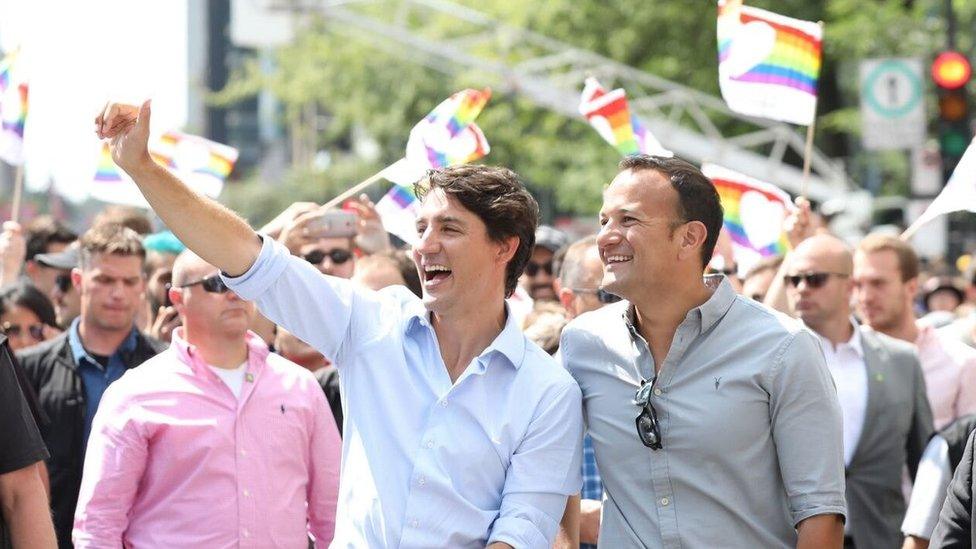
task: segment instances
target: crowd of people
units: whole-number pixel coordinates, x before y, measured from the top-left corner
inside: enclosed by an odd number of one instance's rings
[[[597,547],[958,547],[972,544],[973,436],[976,425],[976,268],[961,274],[920,260],[908,242],[874,233],[851,245],[831,233],[803,198],[783,222],[791,247],[785,256],[764,258],[741,276],[722,234],[722,209],[714,186],[697,168],[677,158],[628,156],[604,192],[597,235],[572,235],[539,223],[538,205],[513,172],[499,167],[461,166],[429,173],[415,188],[422,204],[412,249],[386,233],[373,203],[364,195],[344,205],[357,219],[352,235],[324,231],[318,204],[296,203],[257,230],[220,204],[194,193],[146,153],[150,108],[110,105],[96,122],[100,137],[111,139],[113,158],[138,184],[167,231],[139,209],[108,206],[80,236],[49,216],[3,226],[0,244],[0,546],[27,547]]]

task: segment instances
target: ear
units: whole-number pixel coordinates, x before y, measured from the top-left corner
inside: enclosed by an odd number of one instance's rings
[[[514,256],[520,243],[520,238],[517,236],[510,236],[498,244],[498,252],[496,258],[501,264],[506,265],[509,263]]]
[[[708,233],[707,229],[703,223],[699,221],[689,221],[681,227],[677,229],[680,247],[679,254],[679,259],[685,260],[693,257],[697,262],[701,253],[700,251],[706,240]]]
[[[181,288],[172,287],[168,289],[168,295],[170,300],[173,304],[178,310],[182,308],[183,302],[183,289]]]
[[[905,290],[909,300],[913,301],[917,295],[919,282],[918,276],[905,282]]]
[[[75,267],[71,271],[70,277],[72,282],[72,286],[80,290],[81,289],[82,281],[83,277],[82,272],[79,268]]]
[[[575,297],[574,293],[570,290],[566,288],[557,288],[556,291],[559,301],[565,310],[571,314],[572,314],[572,303]]]

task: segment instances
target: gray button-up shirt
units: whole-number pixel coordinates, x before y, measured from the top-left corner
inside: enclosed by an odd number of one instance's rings
[[[634,421],[641,411],[632,401],[643,380],[654,380],[654,362],[647,345],[633,325],[633,308],[625,301],[577,317],[563,332],[561,347],[563,362],[582,388],[585,416],[606,490],[599,545],[613,548],[636,547],[795,547],[795,525],[809,517],[822,514],[845,514],[842,418],[836,392],[816,338],[797,321],[737,295],[723,277],[707,277],[706,282],[716,290],[706,303],[690,311],[678,328],[651,395],[661,425],[663,449],[655,451],[641,444]]]

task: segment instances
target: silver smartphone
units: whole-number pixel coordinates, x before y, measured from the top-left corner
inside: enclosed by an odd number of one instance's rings
[[[311,236],[322,238],[336,238],[351,237],[357,235],[357,224],[358,216],[354,213],[341,210],[330,210],[318,217],[309,221],[307,227]]]

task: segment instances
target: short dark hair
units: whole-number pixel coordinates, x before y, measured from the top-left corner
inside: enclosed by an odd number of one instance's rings
[[[69,244],[77,239],[77,235],[61,222],[47,215],[34,218],[26,227],[26,260],[33,260],[35,256],[49,252],[49,245],[54,243]]]
[[[92,227],[104,224],[118,224],[127,227],[131,229],[140,235],[147,235],[153,232],[152,222],[144,210],[131,206],[120,205],[112,204],[105,207],[96,215],[91,224]]]
[[[723,222],[724,213],[718,193],[710,179],[703,174],[698,168],[686,161],[676,157],[664,157],[639,154],[625,157],[618,166],[621,171],[629,170],[633,172],[648,170],[656,171],[668,178],[679,199],[677,215],[685,222],[696,221],[702,222],[708,231],[701,252],[702,267],[703,271],[711,259]]]
[[[19,281],[0,288],[0,315],[6,314],[15,306],[19,306],[29,310],[35,314],[42,323],[57,328],[56,315],[54,306],[48,297],[29,282]]]
[[[516,288],[518,280],[530,258],[535,242],[535,232],[539,219],[539,208],[537,202],[527,190],[515,172],[504,168],[475,165],[462,165],[438,170],[432,170],[414,186],[416,195],[421,202],[433,189],[439,189],[456,200],[465,208],[479,217],[486,226],[488,237],[495,242],[501,242],[513,236],[519,237],[519,243],[515,253],[506,268],[505,296],[510,297]]]
[[[132,229],[116,223],[104,223],[92,227],[81,236],[80,243],[79,265],[82,270],[90,268],[93,257],[97,254],[106,254],[120,256],[135,256],[140,259],[140,263],[144,263],[146,255],[140,236]]]

